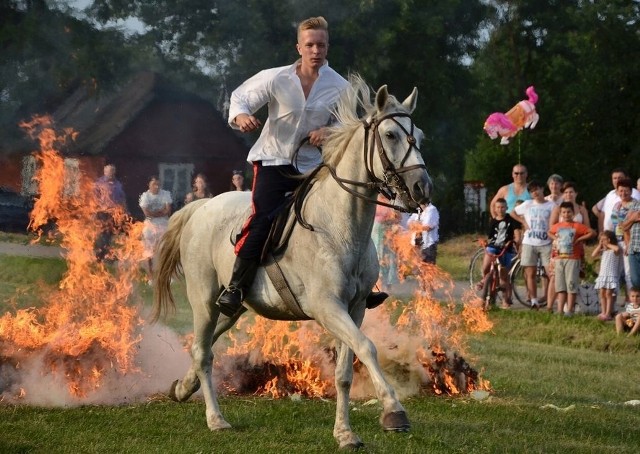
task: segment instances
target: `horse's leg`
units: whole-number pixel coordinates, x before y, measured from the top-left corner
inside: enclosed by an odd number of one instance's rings
[[[212,430],[228,429],[232,427],[221,414],[217,399],[217,393],[212,380],[212,369],[213,357],[212,346],[214,341],[236,321],[220,316],[213,302],[218,289],[214,284],[216,271],[185,265],[185,275],[188,298],[193,311],[194,337],[191,348],[192,362],[190,369],[184,377],[173,385],[172,391],[177,401],[186,401],[201,385],[205,401],[207,425]]]
[[[336,399],[336,415],[333,433],[334,437],[338,442],[340,448],[346,448],[353,449],[358,448],[364,445],[360,439],[353,431],[350,426],[349,407],[349,399],[353,376],[353,352],[344,342],[340,342],[336,363],[335,373]],[[357,325],[360,325],[364,311],[360,309],[360,313]]]
[[[367,368],[376,391],[377,396],[383,406],[383,412],[380,419],[381,424],[384,430],[393,431],[407,431],[410,426],[405,410],[401,404],[394,389],[388,383],[384,377],[377,360],[377,351],[374,344],[365,336],[339,303],[333,305],[325,305],[326,311],[317,315],[316,320],[335,337],[349,346]]]

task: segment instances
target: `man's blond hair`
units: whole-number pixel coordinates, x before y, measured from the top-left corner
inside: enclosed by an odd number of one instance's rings
[[[317,17],[313,17],[303,20],[298,26],[298,38],[302,31],[309,30],[324,30],[327,34],[328,38],[328,23],[324,17],[319,16]]]

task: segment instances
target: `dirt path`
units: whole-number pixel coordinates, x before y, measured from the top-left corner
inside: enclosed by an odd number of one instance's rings
[[[4,255],[33,257],[54,258],[62,258],[62,249],[56,246],[32,245],[28,245],[6,242],[0,242],[0,254]]]

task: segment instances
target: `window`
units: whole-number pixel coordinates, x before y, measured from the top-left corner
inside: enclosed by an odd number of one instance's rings
[[[174,206],[180,206],[187,193],[191,192],[191,181],[194,170],[194,165],[190,163],[168,164],[170,163],[159,163],[159,175],[162,189],[169,191],[171,193]]]
[[[21,194],[29,196],[33,196],[39,194],[38,182],[34,179],[38,169],[38,164],[34,155],[30,155],[23,158],[23,163],[21,175],[22,179],[22,187]],[[72,196],[78,194],[81,174],[79,164],[79,160],[74,158],[64,158],[64,181],[63,194],[66,196]]]

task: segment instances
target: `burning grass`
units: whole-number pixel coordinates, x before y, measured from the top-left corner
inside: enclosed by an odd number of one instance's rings
[[[55,219],[66,261],[66,270],[55,286],[39,286],[41,304],[26,308],[15,305],[15,310],[0,317],[0,394],[5,401],[42,402],[42,386],[66,390],[62,399],[44,398],[48,404],[122,401],[107,395],[121,393],[121,384],[137,390],[125,393],[130,400],[165,388],[172,380],[164,376],[169,373],[180,376],[186,371],[187,355],[175,335],[146,325],[137,284],[141,277],[139,265],[143,258],[141,237],[142,223],[132,221],[118,206],[110,210],[109,215],[113,220],[115,241],[107,262],[95,260],[94,245],[104,225],[95,214],[105,209],[97,201],[92,181],[82,174],[67,175],[63,159],[56,150],[61,143],[74,137],[73,131],[56,132],[49,118],[44,116],[22,126],[39,141],[41,148],[35,155],[38,166],[36,177],[40,193],[32,213],[32,226],[45,225],[51,219]],[[464,359],[466,333],[490,330],[491,324],[479,305],[472,301],[461,310],[451,296],[453,284],[449,276],[437,267],[421,264],[405,232],[397,237],[396,247],[401,275],[417,278],[416,292],[408,302],[396,300],[367,313],[362,329],[377,345],[381,366],[402,397],[428,392],[447,395],[463,394],[475,389],[488,389],[489,385]],[[330,397],[334,395],[335,342],[314,322],[286,323],[245,316],[223,346],[216,346],[217,379],[222,392],[232,394],[258,394],[278,398],[291,395]],[[370,396],[374,393],[365,369],[356,363],[353,394],[356,398]],[[157,380],[151,388],[138,385],[152,377]],[[181,364],[179,372],[169,371],[168,363]],[[445,304],[434,296],[435,292],[446,295]],[[171,352],[157,356],[158,345]],[[147,360],[159,357],[160,364],[153,366]]]

